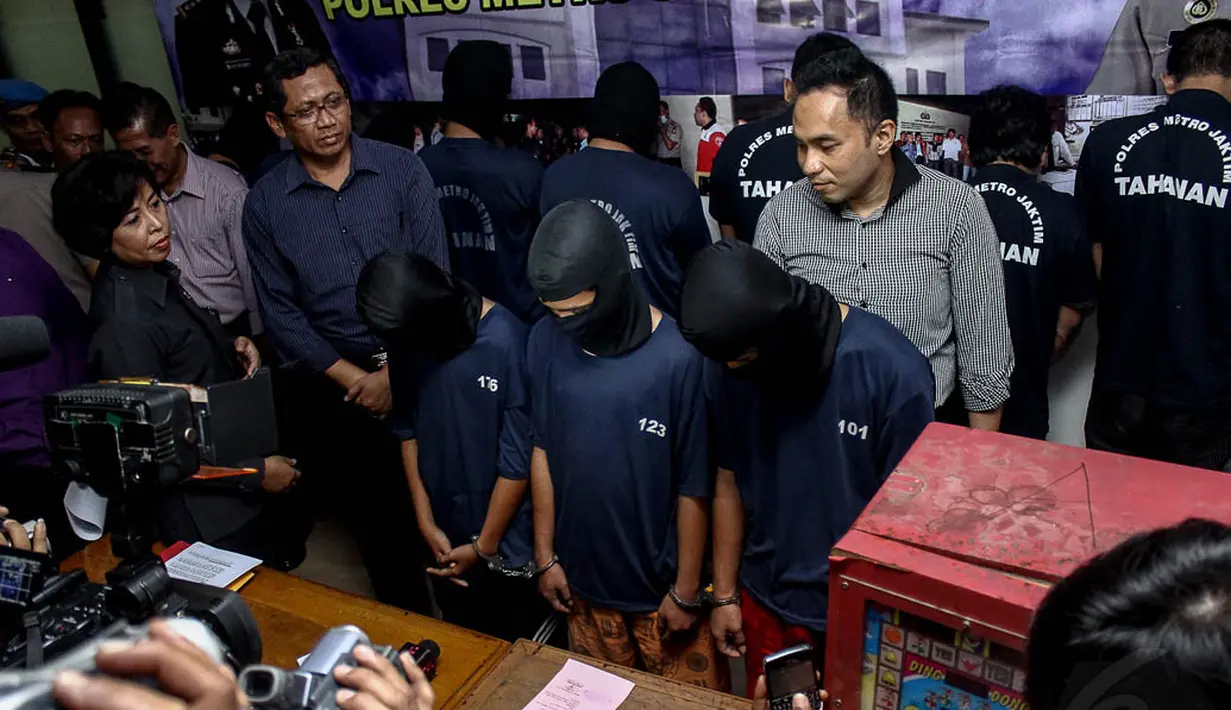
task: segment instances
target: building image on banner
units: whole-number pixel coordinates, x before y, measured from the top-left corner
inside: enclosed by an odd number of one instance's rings
[[[738,3],[745,0],[656,0],[649,2],[604,5],[545,5],[541,7],[517,7],[514,0],[474,0],[463,13],[405,18],[407,67],[415,100],[437,101],[441,96],[440,76],[447,53],[461,41],[480,38],[500,42],[510,50],[514,65],[513,99],[589,97],[601,70],[624,61],[638,61],[654,74],[664,95],[713,93],[730,94],[736,90],[728,2]]]
[[[966,54],[965,46],[968,38],[987,29],[989,22],[972,10],[960,15],[948,15],[931,9],[939,4],[933,0],[752,0],[734,3],[732,10],[733,43],[738,57],[738,94],[780,93],[783,79],[788,76],[795,49],[812,33],[826,31],[844,34],[886,69],[901,94],[965,94]]]
[[[531,12],[484,12],[476,2],[464,14],[406,18],[405,23],[406,44],[405,51],[412,94],[417,100],[438,101],[442,98],[442,73],[447,55],[459,42],[482,39],[499,42],[509,50],[513,62],[514,74],[512,98],[521,99],[582,96],[591,91],[599,73],[598,50],[595,36],[594,7],[543,7]]]

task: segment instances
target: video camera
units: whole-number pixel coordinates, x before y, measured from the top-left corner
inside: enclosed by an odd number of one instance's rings
[[[396,651],[388,646],[372,646],[368,637],[360,628],[350,625],[329,629],[296,671],[287,671],[276,667],[257,665],[245,668],[238,677],[239,685],[255,709],[262,710],[336,710],[336,692],[342,688],[333,677],[334,669],[340,665],[357,666],[353,653],[356,646],[365,645],[391,662],[401,675],[407,677],[397,658],[403,652],[409,652],[412,659],[430,680],[434,677],[440,650],[435,641],[425,640],[417,644],[408,643]]]
[[[93,636],[88,642],[80,644],[54,662],[33,670],[0,673],[0,710],[51,710],[58,707],[52,696],[52,686],[57,673],[70,670],[89,674],[96,670],[95,657],[103,644],[110,642],[125,642],[136,643],[148,638],[148,625],[133,626],[124,622],[116,622]],[[207,626],[196,620],[180,618],[169,621],[172,629],[201,649],[215,662],[222,663],[226,657],[226,648]]]
[[[106,525],[112,536],[112,551],[122,562],[106,576],[107,585],[92,584],[81,570],[52,578],[55,568],[47,556],[0,546],[0,625],[18,632],[0,650],[0,670],[47,669],[121,629],[136,628],[155,617],[191,617],[206,625],[227,650],[227,658],[236,669],[261,660],[261,642],[255,621],[237,593],[171,578],[151,548],[157,537],[155,510],[161,495],[193,478],[203,466],[229,467],[277,448],[270,375],[265,370],[254,377],[207,388],[142,381],[107,382],[85,385],[47,396],[44,402],[47,437],[56,471],[67,480],[86,483],[109,500]],[[0,318],[0,371],[35,364],[49,352],[45,326],[35,317]]]

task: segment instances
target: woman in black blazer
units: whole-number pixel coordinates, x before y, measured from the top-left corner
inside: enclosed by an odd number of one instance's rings
[[[170,221],[150,170],[126,152],[89,155],[61,174],[52,189],[54,225],[74,250],[101,260],[92,291],[89,366],[94,379],[149,378],[171,383],[209,386],[251,375],[260,366],[260,357],[251,339],[228,337],[216,315],[198,306],[180,285],[178,268],[166,260],[175,247]],[[165,542],[200,541],[267,560],[279,553],[272,545],[277,536],[265,514],[268,494],[285,492],[300,477],[291,460],[271,455],[256,464],[257,474],[189,483],[162,497],[158,507],[159,532]]]

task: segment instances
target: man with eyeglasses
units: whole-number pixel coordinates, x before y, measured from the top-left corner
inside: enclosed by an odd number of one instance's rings
[[[448,270],[445,230],[432,179],[423,163],[410,150],[353,136],[347,83],[336,63],[310,48],[279,53],[265,69],[266,120],[272,131],[292,144],[296,156],[278,163],[251,189],[244,208],[243,230],[265,330],[288,369],[288,389],[299,402],[290,413],[303,413],[304,422],[287,422],[295,440],[287,442],[303,466],[305,485],[349,525],[359,544],[378,599],[414,611],[429,611],[424,577],[407,558],[405,521],[413,509],[402,468],[400,442],[383,419],[392,407],[388,375],[384,365],[385,345],[358,317],[355,286],[367,262],[390,248],[418,254]]]
[[[61,89],[48,95],[32,83],[23,89],[26,100],[41,92],[46,95],[37,104],[21,109],[22,125],[33,125],[40,149],[32,159],[24,131],[9,132],[21,157],[15,169],[3,169],[9,165],[0,157],[0,227],[17,232],[51,265],[85,311],[90,310],[91,280],[98,266],[98,260],[73,252],[52,225],[51,187],[56,177],[55,170],[69,167],[88,154],[101,151],[104,146],[98,98],[87,92]],[[7,84],[0,80],[0,101],[8,101]],[[4,115],[6,132],[11,124],[11,112]]]

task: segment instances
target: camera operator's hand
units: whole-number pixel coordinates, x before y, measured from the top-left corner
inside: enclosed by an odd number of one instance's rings
[[[238,357],[245,370],[245,376],[251,377],[261,365],[261,357],[259,351],[253,341],[246,337],[241,336],[235,339],[234,344]]]
[[[262,489],[270,493],[282,493],[294,486],[300,480],[301,472],[294,467],[298,461],[281,456],[272,456],[264,459],[265,469],[261,484]]]
[[[400,653],[398,660],[410,681],[402,677],[392,663],[365,646],[357,646],[353,653],[360,667],[356,668],[341,665],[334,669],[334,678],[346,688],[337,692],[336,703],[341,710],[432,710],[435,699],[434,691],[426,677],[406,652]]]
[[[133,645],[103,646],[96,657],[96,665],[103,675],[86,676],[75,672],[57,674],[53,691],[55,699],[67,710],[237,710],[248,707],[247,698],[241,693],[229,669],[216,663],[198,648],[161,622],[151,624],[149,639]],[[137,685],[121,678],[153,678],[161,691]]]
[[[7,547],[11,546],[17,549],[36,552],[45,554],[49,553],[46,523],[41,519],[35,523],[33,542],[28,535],[23,525],[16,520],[5,519],[3,523],[3,534],[0,534],[0,547]],[[8,512],[7,508],[0,507],[0,518],[7,516]]]

